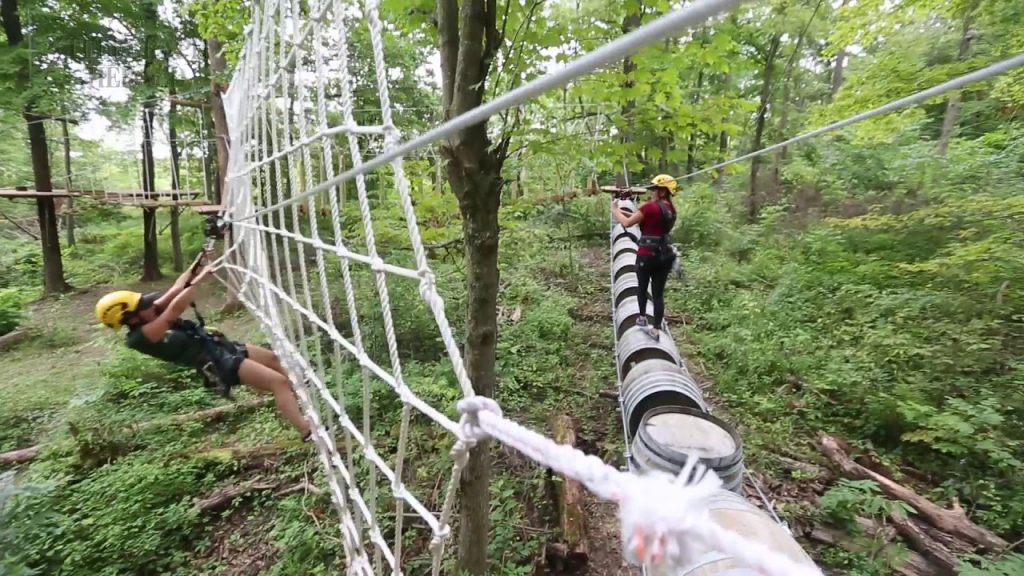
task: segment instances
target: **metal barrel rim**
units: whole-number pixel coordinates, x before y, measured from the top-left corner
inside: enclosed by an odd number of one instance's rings
[[[685,462],[687,457],[686,453],[676,451],[657,442],[647,432],[644,424],[654,417],[662,414],[675,413],[681,413],[699,419],[707,420],[727,433],[735,444],[735,448],[731,454],[719,457],[701,457],[701,461],[707,466],[716,470],[726,469],[744,460],[744,452],[742,440],[735,428],[719,418],[711,414],[688,408],[676,406],[662,406],[650,410],[645,414],[637,433],[637,438],[646,444],[649,449],[668,462]]]
[[[693,380],[678,372],[666,372],[650,372],[631,381],[629,385],[623,385],[621,394],[624,409],[627,413],[629,437],[635,436],[647,412],[656,406],[683,406],[706,412],[708,407],[699,388]]]

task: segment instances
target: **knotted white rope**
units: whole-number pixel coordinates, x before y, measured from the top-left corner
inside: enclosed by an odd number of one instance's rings
[[[538,463],[580,482],[598,497],[618,503],[622,538],[628,560],[635,563],[653,564],[678,564],[694,557],[696,543],[731,555],[769,576],[821,576],[821,570],[798,562],[755,541],[751,541],[722,527],[710,518],[707,500],[722,486],[721,480],[694,457],[689,458],[677,476],[656,472],[641,475],[624,473],[570,446],[561,444],[503,417],[500,407],[491,399],[480,396],[459,401],[462,449],[467,451],[475,442],[492,437],[526,455]]]

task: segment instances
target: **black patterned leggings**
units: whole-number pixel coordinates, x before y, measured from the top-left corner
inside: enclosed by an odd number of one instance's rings
[[[654,328],[661,330],[665,311],[664,292],[667,280],[672,267],[674,258],[662,259],[658,254],[639,256],[636,262],[636,273],[639,286],[638,299],[639,311],[641,315],[646,315],[646,310],[648,287],[650,285],[654,311]]]

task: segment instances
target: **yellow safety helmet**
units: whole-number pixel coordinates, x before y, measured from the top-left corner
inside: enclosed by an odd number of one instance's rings
[[[677,186],[676,180],[671,176],[667,174],[660,174],[652,178],[650,187],[662,187],[668,190],[670,195],[675,193]]]
[[[104,296],[97,302],[95,311],[97,319],[109,328],[117,330],[123,325],[125,316],[138,310],[143,297],[141,293],[123,290],[113,292]]]

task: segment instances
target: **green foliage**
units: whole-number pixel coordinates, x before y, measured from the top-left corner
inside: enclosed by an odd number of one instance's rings
[[[26,310],[27,298],[25,292],[21,290],[9,288],[0,288],[0,336],[8,333],[14,330],[26,317]]]
[[[964,562],[957,568],[957,574],[964,576],[1014,576],[1018,574],[1024,573],[1024,554],[1014,553],[1010,553],[1000,558],[994,559],[988,559],[976,557],[970,557],[977,565]]]
[[[821,510],[825,515],[834,521],[849,523],[857,516],[865,516],[871,518],[885,518],[891,515],[904,516],[909,513],[913,513],[913,509],[903,502],[896,500],[891,500],[879,495],[879,486],[874,481],[841,479],[820,498]]]

